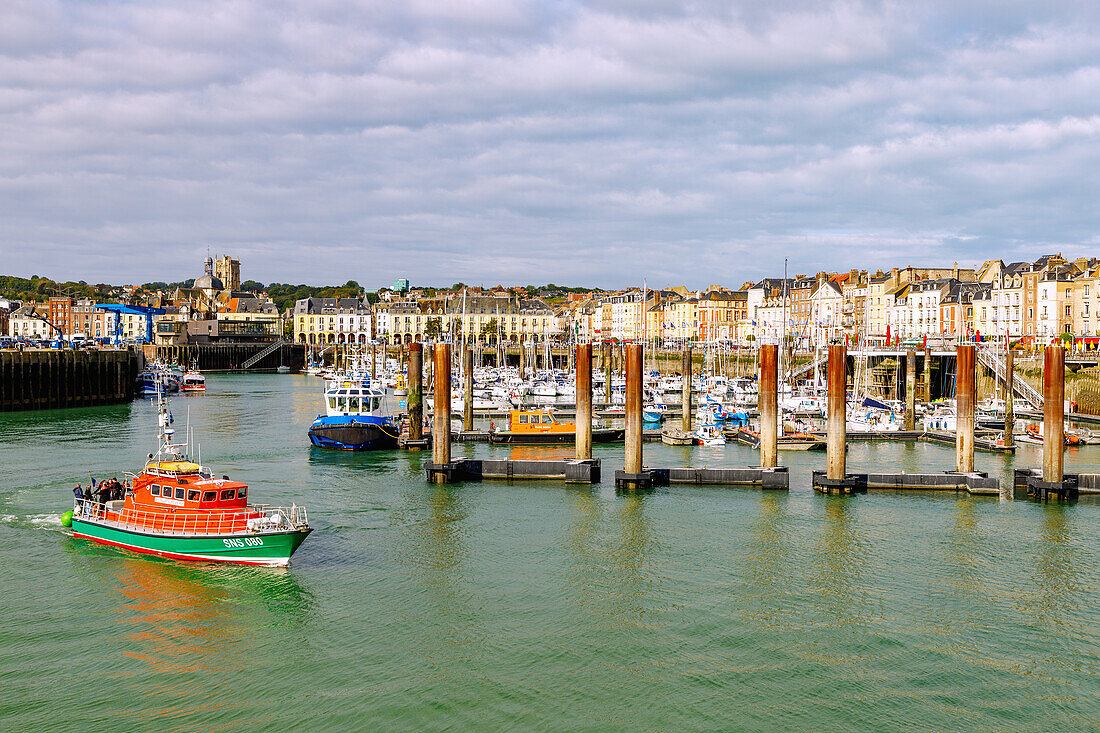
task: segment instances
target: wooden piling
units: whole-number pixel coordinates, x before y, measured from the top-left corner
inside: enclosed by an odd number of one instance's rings
[[[828,415],[827,438],[827,478],[833,480],[845,479],[846,475],[846,394],[847,372],[847,349],[843,344],[829,345],[827,372],[827,399]]]
[[[1059,345],[1045,347],[1044,356],[1043,381],[1044,412],[1043,423],[1043,481],[1050,483],[1059,483],[1063,481],[1064,415],[1065,350]]]
[[[625,348],[626,395],[625,414],[626,419],[625,440],[625,454],[624,471],[628,474],[642,474],[642,397],[643,365],[642,344],[630,344]]]
[[[693,363],[691,346],[686,346],[683,350],[681,371],[682,377],[682,429],[687,432],[691,432],[693,415],[692,400]]]
[[[759,362],[760,373],[758,385],[758,405],[760,425],[760,460],[762,468],[773,468],[777,466],[778,410],[778,346],[773,344],[760,346]]]
[[[434,423],[432,444],[433,448],[433,462],[437,465],[449,464],[451,459],[451,349],[449,343],[441,343],[434,346]],[[436,481],[441,483],[446,481],[445,477],[437,474]]]
[[[1006,350],[1005,367],[1004,395],[1005,407],[1005,416],[1004,439],[1006,447],[1014,445],[1014,408],[1013,404],[1014,394],[1014,357],[1012,349]]]
[[[962,473],[970,473],[974,471],[974,444],[975,422],[974,416],[975,400],[975,358],[976,352],[974,344],[959,344],[957,348],[956,367],[956,471]]]
[[[423,440],[423,423],[422,344],[418,342],[408,344],[407,396],[406,400],[409,423],[409,439],[413,441]]]
[[[463,354],[464,384],[465,393],[464,398],[463,425],[463,431],[473,431],[473,393],[474,387],[473,364],[473,349],[466,347]]]
[[[908,350],[905,357],[906,361],[905,409],[903,425],[903,429],[907,431],[912,431],[915,427],[915,408],[916,386],[916,353],[912,350]]]
[[[575,457],[579,460],[591,459],[592,432],[592,344],[582,344],[576,346],[575,352],[576,376],[575,382],[576,390],[576,418]]]

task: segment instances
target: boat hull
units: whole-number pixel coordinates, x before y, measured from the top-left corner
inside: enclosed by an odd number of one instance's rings
[[[344,422],[316,422],[309,428],[309,437],[312,444],[322,448],[340,450],[358,451],[396,448],[398,444],[398,429],[394,426],[356,420]]]
[[[575,442],[576,436],[575,432],[519,433],[508,431],[489,433],[489,442],[496,444],[571,444]],[[593,429],[592,434],[592,443],[598,443],[615,442],[624,440],[625,429]]]
[[[192,562],[213,562],[274,567],[286,566],[292,555],[310,533],[311,529],[241,534],[158,534],[134,531],[115,526],[110,526],[74,517],[72,523],[74,537],[154,556]]]

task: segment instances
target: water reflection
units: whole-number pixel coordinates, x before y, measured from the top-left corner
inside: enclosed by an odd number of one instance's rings
[[[785,535],[785,519],[784,508],[787,498],[785,492],[781,497],[774,492],[761,492],[759,516],[752,522],[745,558],[745,570],[748,586],[746,590],[747,600],[755,600],[755,604],[747,604],[743,607],[742,616],[745,620],[766,627],[773,627],[780,618],[789,614],[780,599],[790,591],[789,569],[790,557]]]
[[[641,623],[647,611],[646,598],[653,581],[650,570],[655,541],[651,523],[646,514],[645,494],[625,494],[612,504],[618,510],[608,516],[604,512],[605,504],[589,490],[570,492],[571,520],[567,526],[565,540],[567,569],[566,574],[577,605],[619,625]]]
[[[824,516],[824,527],[817,544],[818,561],[818,573],[811,579],[810,587],[817,592],[815,597],[819,613],[817,618],[826,620],[826,625],[843,625],[862,622],[866,596],[866,591],[861,577],[867,549],[853,518],[855,510],[852,498],[827,496],[821,498]]]
[[[250,704],[210,681],[250,671],[255,657],[264,656],[263,643],[256,631],[290,622],[298,633],[311,612],[312,598],[286,569],[191,566],[123,556],[111,559],[112,581],[123,604],[117,610],[117,623],[123,626],[123,655],[141,661],[145,667],[131,680],[138,688],[134,704],[147,711],[151,697],[170,716],[189,715],[199,711],[236,711]]]
[[[980,540],[975,518],[976,506],[974,501],[960,498],[954,505],[954,522],[948,535],[946,565],[949,575],[948,581],[960,598],[974,597],[984,592],[981,581],[981,574],[979,570]]]
[[[457,492],[461,490],[461,486],[433,485],[426,496],[420,491],[406,496],[406,504],[396,520],[406,522],[403,533],[405,546],[401,555],[405,562],[418,571],[418,576],[429,586],[436,589],[446,589],[460,574],[455,572],[461,565],[467,553],[464,522],[468,514]]]
[[[617,529],[608,553],[608,568],[612,585],[607,610],[612,617],[628,623],[640,621],[645,612],[645,599],[652,579],[649,572],[650,557],[655,541],[651,523],[645,512],[646,502],[644,494],[632,494],[623,499],[616,517]]]
[[[416,636],[419,654],[441,674],[451,676],[460,673],[458,667],[450,670],[448,666],[474,653],[484,641],[485,633],[480,627],[472,596],[476,588],[466,588],[469,549],[467,523],[469,515],[462,493],[465,489],[462,485],[432,485],[426,489],[409,491],[394,521],[403,523],[396,557],[410,570],[410,578],[420,590],[420,601],[414,615],[422,619],[418,625],[430,631]]]
[[[1069,623],[1079,605],[1080,586],[1075,549],[1076,527],[1073,521],[1073,506],[1052,503],[1041,506],[1042,518],[1038,549],[1032,555],[1034,578],[1038,591],[1020,610],[1031,618],[1056,627]]]
[[[571,518],[567,527],[564,541],[566,552],[566,576],[575,601],[580,607],[592,609],[599,595],[604,578],[601,569],[603,562],[602,548],[599,538],[602,526],[601,504],[590,490],[579,490],[568,493],[569,506]]]
[[[570,444],[568,445],[522,446],[512,446],[507,456],[500,457],[514,460],[572,460],[575,456],[575,447]]]

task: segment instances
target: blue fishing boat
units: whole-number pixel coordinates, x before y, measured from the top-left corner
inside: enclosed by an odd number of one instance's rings
[[[383,414],[384,391],[372,386],[369,379],[333,379],[325,393],[326,415],[319,415],[309,428],[309,436],[313,445],[323,448],[342,450],[370,450],[398,447],[399,428],[389,416]]]

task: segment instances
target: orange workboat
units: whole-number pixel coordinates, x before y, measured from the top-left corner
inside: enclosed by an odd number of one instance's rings
[[[570,443],[575,441],[576,431],[575,423],[558,421],[554,415],[551,407],[531,409],[518,409],[510,411],[510,422],[508,431],[490,431],[489,442],[500,444],[541,444]],[[623,440],[625,429],[594,429],[592,429],[592,442],[611,442]]]

